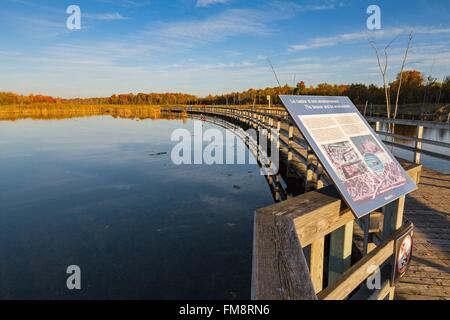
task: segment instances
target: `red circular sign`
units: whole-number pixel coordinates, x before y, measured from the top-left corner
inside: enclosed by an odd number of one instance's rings
[[[403,240],[400,246],[398,255],[397,260],[397,272],[401,274],[405,273],[405,272],[410,261],[411,260],[413,243],[412,237],[408,234]]]

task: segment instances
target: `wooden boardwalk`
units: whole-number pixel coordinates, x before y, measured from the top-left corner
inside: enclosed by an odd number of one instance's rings
[[[397,287],[395,298],[401,300],[416,300],[443,299],[450,300],[450,176],[423,167],[419,189],[407,197],[405,207],[405,217],[413,222],[415,226],[414,248],[412,264],[410,269]]]
[[[402,300],[420,300],[441,299],[450,300],[450,175],[443,174],[423,167],[418,191],[407,196],[404,211],[404,219],[412,222],[415,226],[414,247],[413,258],[410,269],[395,288],[395,299]],[[281,141],[280,156],[287,157],[288,165],[287,177],[291,173],[297,174],[299,179],[306,179],[305,188],[319,189],[329,184],[330,179],[321,170],[314,156],[307,151],[305,142],[299,131],[282,118],[273,117],[272,124],[268,119],[269,115],[251,111],[243,114],[238,114],[225,110],[223,114],[213,109],[212,114],[235,118],[254,127],[276,126],[273,120],[279,121],[278,126]],[[321,245],[315,245],[317,259],[310,258],[310,271],[316,270],[314,277],[311,273],[311,279],[322,282],[323,270],[324,239],[319,240]],[[364,251],[360,245],[364,236],[364,232],[359,224],[352,221],[351,225],[355,228],[346,227],[346,233],[355,230],[353,241],[360,253]],[[358,275],[355,268],[363,261],[374,259],[374,255],[380,255],[381,247],[365,256],[347,271],[347,277]],[[300,201],[302,198],[287,193],[288,202]],[[323,299],[323,292],[330,294],[330,286],[320,293],[319,297]],[[425,141],[417,137],[417,148]],[[322,227],[316,229],[326,229],[323,225],[323,219],[316,223]],[[314,217],[315,212],[305,212],[305,216]],[[338,212],[337,221],[346,215]],[[377,233],[382,226],[378,225],[373,232]],[[301,207],[295,205],[296,211],[302,211]],[[421,159],[415,155],[416,162]],[[201,110],[202,114],[209,111]],[[310,196],[317,195],[314,191]],[[409,223],[404,220],[404,226]],[[350,236],[350,249],[352,237]]]

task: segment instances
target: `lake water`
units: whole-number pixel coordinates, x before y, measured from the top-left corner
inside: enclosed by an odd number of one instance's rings
[[[0,298],[80,298],[125,299],[132,298],[155,299],[244,299],[250,297],[253,220],[255,209],[269,205],[273,200],[265,179],[256,165],[189,165],[175,166],[170,159],[170,153],[175,143],[170,141],[172,130],[179,128],[192,129],[194,120],[147,120],[139,121],[106,117],[92,117],[61,120],[36,120],[0,121]],[[66,287],[66,268],[70,265],[80,265],[82,276],[82,291],[69,291]]]

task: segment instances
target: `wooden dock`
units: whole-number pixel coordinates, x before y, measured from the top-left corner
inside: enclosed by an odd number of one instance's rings
[[[405,217],[414,223],[415,227],[413,260],[409,270],[396,289],[396,299],[407,300],[418,300],[441,299],[450,300],[450,176],[423,167],[418,191],[411,194],[407,197],[405,207]]]

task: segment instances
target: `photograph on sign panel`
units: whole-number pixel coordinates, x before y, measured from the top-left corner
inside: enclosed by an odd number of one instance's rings
[[[397,163],[395,163],[371,135],[368,135],[349,138],[363,158],[364,163],[370,170],[363,174],[353,177],[345,182],[347,188],[353,200],[357,202],[363,202],[372,199],[400,186],[404,185],[407,181],[406,177]]]
[[[368,172],[368,168],[366,167],[354,148],[349,142],[343,142],[327,144],[322,146],[330,160],[335,170],[338,174],[339,178],[344,181],[357,176]]]

